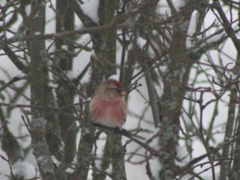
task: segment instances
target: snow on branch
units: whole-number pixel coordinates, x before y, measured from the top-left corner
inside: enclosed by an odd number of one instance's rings
[[[99,24],[98,9],[99,4],[99,0],[90,0],[89,2],[84,4],[80,6],[82,10],[85,15],[92,19],[92,21],[96,23],[97,24]]]

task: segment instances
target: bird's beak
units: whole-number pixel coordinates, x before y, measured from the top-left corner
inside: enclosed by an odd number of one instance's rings
[[[123,95],[127,95],[128,94],[124,91],[121,91],[120,93],[123,97]]]

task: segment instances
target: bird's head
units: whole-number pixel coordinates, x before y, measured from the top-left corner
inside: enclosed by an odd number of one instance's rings
[[[103,99],[105,100],[109,100],[118,99],[125,96],[127,94],[124,89],[123,84],[118,81],[111,79],[109,79],[103,82],[97,87],[95,91],[94,96],[98,96]]]

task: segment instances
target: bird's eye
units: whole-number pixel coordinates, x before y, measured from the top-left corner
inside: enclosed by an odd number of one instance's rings
[[[120,94],[122,90],[118,89],[113,89],[116,91]]]

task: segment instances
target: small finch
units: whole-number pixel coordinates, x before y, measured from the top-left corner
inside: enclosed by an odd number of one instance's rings
[[[90,113],[92,121],[99,124],[110,127],[120,127],[124,124],[126,120],[127,110],[127,106],[125,98],[126,93],[123,86],[120,82],[117,81],[112,79],[109,79],[105,81],[98,85],[95,91],[90,104]]]

